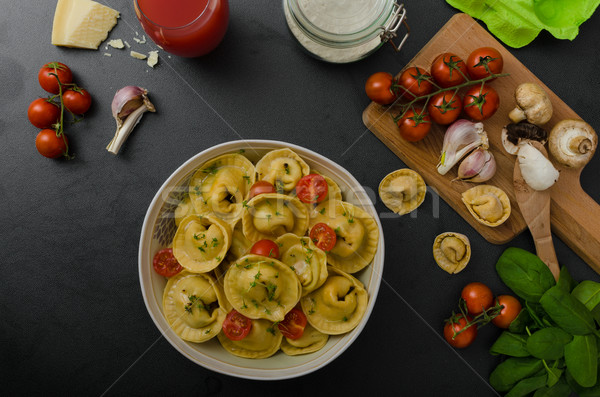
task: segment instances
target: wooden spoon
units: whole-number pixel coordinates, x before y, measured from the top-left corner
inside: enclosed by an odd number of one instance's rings
[[[519,162],[517,157],[514,168],[513,183],[516,197],[519,208],[524,218],[533,237],[536,249],[537,255],[550,269],[556,280],[558,279],[560,271],[552,239],[551,231],[550,210],[550,190],[538,191],[533,189],[527,184],[523,178],[520,167]],[[536,141],[530,143],[543,154],[548,157],[547,151],[542,144]]]

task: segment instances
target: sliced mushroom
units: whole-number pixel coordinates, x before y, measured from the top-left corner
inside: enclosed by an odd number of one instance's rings
[[[566,119],[561,121],[554,126],[550,133],[549,140],[549,148],[550,152],[558,162],[568,167],[579,168],[587,164],[593,155],[597,146],[597,136],[593,128],[587,123],[581,120]]]
[[[511,154],[516,155],[519,149],[518,146],[521,141],[526,140],[534,140],[545,144],[548,138],[548,133],[542,128],[536,125],[526,122],[522,122],[518,123],[513,123],[509,124],[502,129],[501,138],[503,146],[508,153]]]
[[[551,119],[553,111],[552,105],[548,96],[542,87],[534,83],[523,83],[518,86],[515,91],[515,99],[518,105],[509,114],[509,118],[515,123],[525,120],[536,125],[542,125],[546,123]]]

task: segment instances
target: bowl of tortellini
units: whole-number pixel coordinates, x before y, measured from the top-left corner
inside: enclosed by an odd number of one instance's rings
[[[322,368],[343,353],[361,333],[372,311],[383,274],[384,242],[381,224],[374,207],[364,189],[350,173],[329,159],[303,147],[278,141],[258,140],[241,140],[223,143],[205,150],[184,163],[163,184],[149,206],[142,229],[139,248],[139,271],[142,294],[149,314],[164,337],[183,355],[194,362],[216,372],[248,379],[283,379],[297,377]],[[167,274],[158,270],[156,262],[176,266],[175,270]],[[276,248],[264,253],[254,248],[265,241]]]

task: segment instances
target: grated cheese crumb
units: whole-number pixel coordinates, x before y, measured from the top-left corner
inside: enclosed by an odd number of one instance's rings
[[[147,58],[148,57],[144,54],[132,50],[131,52],[130,50],[130,56],[137,59],[143,60]]]
[[[158,54],[158,50],[154,51],[150,51],[148,56],[147,63],[150,67],[154,68],[154,66],[158,64],[158,58],[159,60]]]
[[[113,55],[109,53],[104,52],[106,53],[103,53],[104,56],[110,57]]]
[[[113,39],[108,42],[108,46],[109,45],[114,48],[120,49],[124,48],[124,44],[122,40],[120,39]]]

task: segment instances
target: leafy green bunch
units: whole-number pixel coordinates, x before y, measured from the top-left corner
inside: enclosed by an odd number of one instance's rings
[[[491,354],[507,356],[490,374],[490,383],[498,392],[508,392],[507,396],[525,396],[533,393],[533,397],[548,396],[569,396],[573,390],[580,396],[600,396],[600,387],[598,371],[600,330],[600,283],[592,281],[575,282],[563,265],[557,282],[548,268],[537,256],[527,251],[515,247],[506,249],[496,264],[496,269],[503,282],[517,295],[524,300],[523,309],[507,330],[503,332],[490,349]]]

